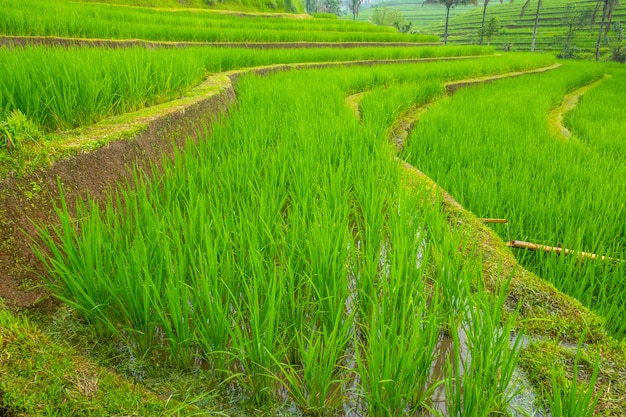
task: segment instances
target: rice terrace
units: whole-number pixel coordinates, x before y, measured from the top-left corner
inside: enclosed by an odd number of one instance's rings
[[[617,0],[516,0],[508,3],[468,0],[385,1],[336,0],[0,0],[0,416],[448,416],[573,417],[626,415],[626,43],[626,11]]]

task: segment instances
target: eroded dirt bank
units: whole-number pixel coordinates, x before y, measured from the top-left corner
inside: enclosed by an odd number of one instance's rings
[[[193,105],[158,118],[147,124],[145,129],[131,138],[112,142],[98,149],[55,162],[49,169],[39,170],[19,178],[10,177],[0,181],[0,295],[9,306],[25,307],[33,305],[46,297],[46,291],[37,287],[40,282],[39,276],[44,272],[40,263],[30,248],[31,243],[27,235],[35,235],[36,231],[33,223],[51,225],[59,223],[53,207],[60,202],[57,181],[62,184],[68,202],[75,202],[77,198],[85,199],[88,194],[102,202],[109,190],[132,179],[132,166],[149,171],[151,163],[157,163],[166,155],[172,156],[175,148],[184,144],[188,137],[193,138],[219,118],[236,99],[232,86],[220,94],[209,97]]]

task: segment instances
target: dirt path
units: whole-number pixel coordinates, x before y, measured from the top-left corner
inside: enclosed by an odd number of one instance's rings
[[[531,70],[518,71],[495,75],[456,81],[452,81],[445,84],[446,90],[448,94],[454,94],[459,89],[468,87],[474,85],[482,84],[508,78],[513,78],[530,74],[533,74],[545,72],[559,68],[562,64],[556,63],[552,65]]]
[[[162,41],[152,41],[136,39],[125,39],[119,40],[101,39],[33,36],[0,36],[0,47],[48,46],[55,47],[104,47],[114,49],[138,47],[143,47],[148,49],[161,48],[215,47],[226,48],[269,49],[329,48],[385,47],[396,46],[412,47],[419,46],[431,46],[440,45],[440,43],[425,43],[403,42],[392,43],[388,42],[184,42]]]
[[[563,121],[564,115],[568,112],[574,109],[577,105],[579,100],[585,93],[599,85],[599,84],[611,76],[607,74],[602,78],[586,85],[564,96],[560,105],[551,111],[548,116],[548,122],[552,133],[556,136],[565,139],[569,139],[572,135],[570,131],[564,126]]]

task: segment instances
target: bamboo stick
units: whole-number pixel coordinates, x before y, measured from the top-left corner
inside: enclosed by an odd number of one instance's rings
[[[484,223],[508,223],[508,220],[506,219],[494,218],[478,218],[478,220]]]
[[[517,248],[537,251],[554,252],[559,254],[572,255],[585,259],[585,258],[595,260],[622,262],[621,259],[604,256],[600,256],[596,254],[587,252],[575,251],[570,249],[546,245],[538,244],[530,242],[512,240],[506,243],[507,246]]]

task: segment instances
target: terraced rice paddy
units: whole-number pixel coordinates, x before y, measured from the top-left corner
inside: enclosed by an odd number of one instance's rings
[[[45,133],[37,143],[63,139],[113,160],[116,147],[148,133],[163,141],[184,139],[163,115],[176,106],[179,116],[201,118],[203,129],[192,123],[186,144],[133,170],[111,189],[76,190],[72,177],[107,175],[104,168],[84,166],[90,154],[53,159],[18,135],[4,142],[0,160],[50,157],[59,175],[60,200],[44,170],[15,172],[3,181],[3,205],[13,196],[26,214],[0,211],[1,231],[29,229],[33,252],[14,259],[5,273],[26,276],[39,267],[48,292],[62,302],[48,319],[37,319],[45,328],[45,338],[25,319],[0,311],[0,411],[42,416],[52,409],[75,415],[90,415],[94,409],[121,416],[138,412],[129,403],[141,401],[144,415],[199,415],[429,416],[544,415],[623,415],[626,359],[622,279],[626,273],[624,200],[620,95],[626,74],[621,67],[581,62],[556,63],[550,55],[512,53],[494,56],[492,47],[419,47],[338,48],[264,50],[204,48],[166,49],[124,49],[17,47],[1,49],[2,133],[14,129],[16,110]],[[566,139],[555,133],[548,116],[568,92],[600,80],[563,119],[572,136]],[[79,361],[95,361],[172,402],[144,393],[142,401],[114,389],[107,373]],[[32,347],[51,337],[61,357],[70,343],[89,357],[57,363]],[[19,248],[16,235],[2,234],[0,258],[4,264]],[[194,105],[213,96],[229,108],[218,114],[201,113]],[[103,128],[129,135],[102,141],[90,133],[91,124],[102,119]],[[534,252],[506,247],[505,241],[530,241],[545,249]],[[479,218],[509,220],[486,227]],[[114,397],[108,403],[99,396],[105,388]],[[43,391],[43,399],[33,399],[32,392]]]
[[[386,2],[379,6],[400,11],[407,20],[413,23],[413,29],[426,33],[430,27],[443,24],[445,17],[445,8],[432,4],[423,6],[423,2],[403,2],[399,3],[391,2]],[[450,17],[461,15],[475,8],[475,6],[469,6],[459,5],[450,9]],[[364,8],[358,14],[357,21],[371,21],[371,16],[374,11],[376,6],[372,7]],[[352,19],[352,15],[348,15],[341,17],[344,19]]]
[[[190,367],[199,356],[215,371],[237,384],[258,399],[278,396],[282,385],[302,410],[314,409],[331,414],[364,397],[362,408],[370,413],[420,408],[429,402],[428,371],[443,323],[456,323],[466,301],[445,302],[434,276],[425,276],[430,250],[428,227],[443,228],[442,219],[422,220],[432,208],[419,206],[424,196],[399,194],[399,168],[379,124],[359,124],[345,109],[342,98],[350,91],[397,80],[426,79],[432,87],[423,87],[424,101],[442,92],[436,80],[538,65],[542,61],[523,56],[467,64],[431,63],[425,65],[300,71],[263,79],[247,78],[238,81],[239,110],[230,116],[228,124],[164,169],[170,173],[154,191],[143,179],[122,197],[119,215],[112,207],[99,216],[95,205],[77,216],[90,218],[82,226],[80,239],[66,223],[65,244],[51,266],[58,273],[59,296],[77,308],[104,334],[124,335],[137,355],[154,354],[182,367]],[[387,380],[392,376],[405,379],[390,399]],[[310,108],[324,96],[326,104],[311,117]],[[311,94],[302,95],[298,84],[316,85]],[[428,311],[439,311],[423,324],[421,318]],[[458,255],[446,257],[437,268],[454,261]],[[453,246],[462,245],[461,237],[451,237]],[[402,345],[408,356],[394,354]],[[446,287],[447,300],[456,290]],[[382,364],[390,375],[377,373]],[[383,299],[391,303],[386,307],[378,305]],[[495,353],[508,355],[508,347]],[[86,244],[71,249],[78,240]]]
[[[65,130],[93,123],[107,116],[129,112],[148,106],[172,100],[186,92],[210,74],[247,67],[277,64],[350,61],[420,59],[488,54],[493,50],[489,48],[437,48],[433,47],[357,48],[276,49],[260,50],[237,48],[185,48],[181,50],[133,48],[118,50],[73,48],[67,50],[37,47],[0,49],[0,88],[3,93],[0,99],[0,120],[5,119],[13,109],[19,109],[45,131]]]
[[[520,51],[530,50],[536,9],[529,10],[520,18],[522,2],[505,3],[503,4],[491,2],[487,12],[488,18],[496,16],[502,29],[500,33],[492,38],[492,44],[499,49],[515,50]],[[598,2],[585,0],[575,1],[568,1],[556,0],[543,3],[540,13],[536,45],[537,51],[554,51],[558,52],[562,50],[567,28],[564,19],[567,15],[574,16],[583,12],[592,13]],[[480,24],[482,16],[482,8],[478,8],[450,20],[450,42],[472,42],[476,37],[476,31]],[[586,24],[575,29],[572,44],[575,53],[594,50],[598,35],[598,28],[601,15],[593,25],[588,14]],[[614,11],[613,22],[619,22],[623,24],[626,20],[626,12],[618,6]],[[608,49],[608,39],[603,39],[602,47]],[[443,30],[443,24],[434,28],[436,33]],[[616,34],[610,34],[610,38],[615,40]]]
[[[565,92],[598,78],[603,74],[603,69],[569,62],[559,70],[535,76],[534,89],[524,80],[510,80],[501,88],[485,87],[470,94],[458,94],[451,105],[463,108],[472,103],[477,113],[468,118],[466,112],[460,112],[453,122],[447,115],[458,112],[453,108],[446,108],[444,117],[436,115],[444,106],[431,109],[414,132],[407,151],[414,155],[411,161],[459,199],[464,206],[475,204],[470,210],[482,217],[497,217],[510,219],[509,232],[513,239],[534,241],[544,244],[558,245],[583,252],[600,253],[616,259],[624,259],[623,242],[625,230],[622,215],[625,198],[612,179],[622,177],[624,167],[621,158],[599,152],[577,139],[559,140],[551,135],[545,120],[548,110],[558,102]],[[607,326],[619,336],[623,335],[623,313],[611,314],[622,308],[621,279],[624,275],[624,262],[581,263],[581,259],[538,254],[531,257],[538,275],[553,281],[563,290],[579,298],[585,303],[605,313],[608,318]],[[522,114],[511,106],[511,97],[526,103],[528,107]],[[464,126],[465,130],[460,132],[458,126]],[[535,120],[525,119],[537,115]]]
[[[398,34],[394,28],[378,27],[365,23],[356,24],[337,20],[305,18],[270,17],[248,16],[243,18],[228,14],[205,11],[158,11],[147,9],[61,1],[29,0],[25,1],[3,0],[0,10],[0,34],[26,36],[55,36],[79,38],[139,39],[150,40],[213,42],[291,42],[300,41],[333,42],[369,41],[376,42],[432,42],[438,39],[434,36],[417,36]]]
[[[566,20],[567,16],[574,23],[574,17],[582,13],[588,13],[582,25],[575,28],[570,44],[572,54],[584,56],[595,49],[602,9],[594,22],[591,21],[591,14],[595,9],[598,2],[591,0],[553,0],[544,2],[541,8],[537,33],[536,50],[544,52],[562,52],[568,28]],[[522,51],[530,51],[536,8],[536,3],[532,2],[524,16],[520,16],[523,1],[515,2],[489,2],[485,20],[497,17],[500,31],[492,37],[490,44],[499,50]],[[431,5],[423,6],[421,2],[406,2],[398,3],[390,2],[385,4],[387,8],[399,10],[405,18],[413,23],[413,28],[421,33],[435,33],[442,36],[445,22],[445,8]],[[451,9],[449,25],[449,42],[460,44],[477,44],[479,40],[478,30],[481,25],[483,9],[481,2],[476,6],[457,6]],[[626,10],[618,5],[614,10],[612,21],[623,25],[626,21]],[[616,42],[618,36],[611,27],[608,38],[603,38],[601,46],[603,52],[608,51],[610,42]],[[368,21],[374,8],[368,8],[360,12],[359,20]]]

